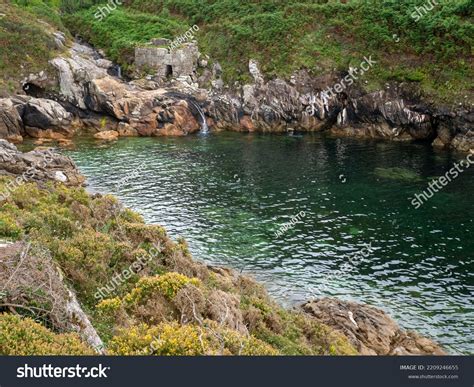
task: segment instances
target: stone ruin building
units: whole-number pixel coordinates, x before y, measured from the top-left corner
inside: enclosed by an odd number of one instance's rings
[[[135,66],[139,69],[144,69],[156,71],[156,76],[163,78],[176,78],[184,76],[190,76],[196,71],[200,54],[196,42],[183,43],[179,48],[172,50],[168,49],[171,42],[167,39],[154,39],[148,44],[144,46],[135,47]]]

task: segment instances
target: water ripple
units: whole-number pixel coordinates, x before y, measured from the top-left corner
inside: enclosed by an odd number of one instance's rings
[[[457,159],[446,152],[441,158],[428,146],[306,136],[295,138],[284,136],[258,136],[226,133],[214,136],[173,139],[127,139],[101,148],[87,141],[78,145],[77,150],[69,152],[87,177],[92,191],[115,194],[128,206],[143,214],[147,221],[165,226],[173,238],[184,235],[195,258],[214,264],[231,266],[253,275],[265,283],[270,293],[284,303],[293,304],[317,295],[326,295],[369,303],[384,309],[405,327],[433,337],[452,353],[474,353],[474,310],[473,306],[474,284],[472,197],[474,171],[467,171],[417,211],[411,207],[409,198],[425,189],[429,177],[443,175]],[[390,171],[391,168],[404,168],[419,176],[423,181],[405,181],[381,177],[376,171]],[[351,268],[340,275],[330,276],[370,243],[373,249],[367,257],[359,257]],[[306,214],[278,236],[274,233],[302,211]],[[116,184],[141,165],[138,176],[120,186]],[[345,184],[338,178],[342,173],[346,178]]]

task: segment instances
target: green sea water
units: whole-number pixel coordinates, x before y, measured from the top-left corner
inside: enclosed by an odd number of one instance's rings
[[[386,310],[404,327],[434,338],[450,353],[474,353],[473,209],[474,167],[468,169],[416,210],[410,202],[414,195],[423,192],[431,179],[446,173],[463,155],[434,150],[428,145],[332,138],[321,135],[255,135],[222,133],[181,138],[143,138],[121,139],[115,143],[103,144],[88,140],[78,141],[75,150],[67,151],[87,177],[91,191],[115,194],[126,205],[141,213],[148,222],[164,225],[173,238],[185,237],[195,258],[213,265],[224,265],[252,275],[265,284],[272,296],[284,304],[293,305],[313,297],[332,296],[371,304]]]

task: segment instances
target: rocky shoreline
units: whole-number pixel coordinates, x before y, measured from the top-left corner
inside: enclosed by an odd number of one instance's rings
[[[183,325],[195,323],[202,325],[205,317],[244,335],[255,334],[264,328],[265,335],[284,335],[284,321],[295,319],[287,329],[293,330],[292,324],[302,324],[303,330],[308,330],[304,345],[297,351],[311,351],[312,334],[309,326],[314,323],[319,327],[318,349],[322,340],[338,354],[385,355],[440,355],[445,353],[436,343],[415,333],[403,331],[385,312],[369,306],[327,298],[309,301],[291,311],[286,311],[269,299],[262,287],[246,276],[239,275],[231,269],[207,266],[195,261],[187,254],[178,253],[175,245],[160,233],[160,242],[154,240],[152,228],[147,231],[146,225],[124,223],[118,230],[123,244],[127,243],[122,234],[137,229],[138,243],[147,240],[166,245],[169,250],[162,265],[185,281],[188,275],[196,286],[185,288],[188,293],[178,292],[172,306],[161,297],[136,309],[120,309],[115,316],[121,327],[130,327],[137,323],[137,314],[147,321],[164,318],[162,308],[169,308],[169,314],[177,307]],[[85,300],[83,292],[75,293],[86,285],[73,281],[90,275],[87,268],[75,269],[71,272],[64,266],[56,268],[56,258],[52,258],[50,250],[56,244],[45,235],[40,235],[38,240],[42,240],[42,249],[29,248],[34,239],[25,234],[15,243],[9,242],[0,244],[0,278],[9,278],[16,273],[14,263],[21,258],[24,264],[21,277],[14,281],[8,281],[0,303],[27,308],[38,303],[37,296],[25,292],[32,278],[54,284],[41,297],[53,300],[54,308],[50,311],[42,310],[43,316],[59,332],[76,332],[87,344],[103,353],[105,348],[96,348],[102,341],[93,325],[95,320],[85,312],[80,300]],[[49,149],[40,149],[27,153],[19,152],[16,147],[0,139],[0,176],[5,176],[17,184],[6,184],[11,190],[2,193],[1,205],[14,206],[16,202],[26,200],[17,197],[23,186],[33,182],[39,187],[38,195],[59,191],[49,203],[59,199],[83,220],[76,221],[78,235],[86,232],[86,228],[92,226],[98,231],[103,229],[101,225],[95,225],[94,215],[102,222],[106,222],[109,217],[113,223],[118,222],[118,215],[111,215],[118,207],[106,197],[83,197],[84,193],[69,193],[59,187],[63,184],[73,187],[81,187],[85,181],[72,160]],[[67,221],[60,214],[48,212],[47,218],[52,218],[56,226]],[[103,302],[124,303],[127,298],[141,294],[132,292],[122,300],[114,298]],[[88,215],[89,208],[84,204],[93,200],[103,203],[92,206],[95,212]],[[208,293],[201,293],[205,283],[213,284]],[[241,309],[244,301],[252,300],[250,308]],[[22,225],[20,219],[9,219],[14,223]],[[59,184],[55,190],[48,182]],[[267,348],[261,354],[274,353]],[[150,277],[142,277],[142,281],[150,281]],[[27,212],[26,218],[35,216]],[[331,349],[321,349],[323,354]],[[23,202],[24,211],[29,207]],[[226,310],[224,319],[221,310]],[[62,231],[57,229],[52,235]],[[44,255],[40,250],[49,252]]]
[[[74,42],[66,55],[51,60],[52,70],[29,75],[22,83],[25,94],[0,99],[0,138],[19,143],[25,136],[66,142],[77,133],[89,133],[102,140],[112,140],[122,136],[183,136],[207,129],[212,131],[229,130],[245,132],[327,131],[335,135],[405,141],[425,141],[442,148],[450,148],[463,152],[474,150],[474,109],[465,103],[453,108],[437,106],[424,100],[413,84],[387,84],[384,90],[366,93],[359,82],[335,93],[325,91],[336,87],[348,74],[337,72],[313,78],[305,69],[294,73],[289,80],[275,79],[266,81],[257,62],[251,60],[248,67],[254,83],[226,86],[222,79],[222,70],[217,62],[210,66],[207,60],[199,60],[199,75],[183,76],[168,80],[149,76],[127,80],[117,77],[115,65],[86,44]]]

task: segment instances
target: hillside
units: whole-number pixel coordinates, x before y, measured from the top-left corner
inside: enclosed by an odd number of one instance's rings
[[[460,296],[469,291],[462,248],[469,252],[468,178],[460,179],[416,215],[408,204],[447,172],[458,153],[474,153],[473,75],[473,0],[451,0],[424,11],[424,0],[272,0],[254,1],[232,0],[107,0],[0,0],[0,354],[90,354],[95,351],[112,355],[389,355],[445,353],[435,342],[402,329],[381,310],[342,299],[354,299],[369,304],[394,297],[401,304],[416,299],[416,308],[398,308],[407,329],[430,328],[458,353],[469,345]],[[195,261],[184,239],[173,240],[159,224],[146,224],[144,218],[106,193],[116,189],[93,185],[98,181],[112,182],[122,176],[138,201],[129,204],[148,216],[146,205],[176,211],[147,219],[161,224],[169,216],[190,227],[177,234],[167,222],[171,235],[185,235],[200,261]],[[343,290],[325,293],[341,299],[322,298],[286,308],[278,303],[287,285],[293,302],[315,294],[310,286],[322,284],[318,276],[344,265],[347,257],[361,278],[351,277],[352,287],[335,275]],[[251,260],[259,264],[248,273],[287,273],[273,300],[260,283],[220,264],[240,270]],[[272,231],[300,205],[315,221],[284,236]],[[378,240],[380,255],[357,269],[347,252],[354,253]],[[66,151],[88,172],[98,159],[98,176],[88,176],[93,194],[83,189],[84,178]],[[169,43],[195,26],[195,42],[170,49]],[[193,235],[198,233],[207,249],[203,254],[194,249]],[[141,183],[134,164],[150,168]],[[426,286],[425,262],[437,288]],[[442,312],[431,306],[446,303],[456,307]],[[25,154],[11,144],[24,142],[21,149],[38,146]],[[188,213],[196,215],[196,223],[181,220]],[[180,207],[167,200],[176,192]],[[384,290],[389,280],[401,285]],[[44,145],[65,148],[59,154]],[[371,140],[361,147],[355,138]],[[441,261],[436,261],[441,250],[447,252]],[[227,260],[217,260],[214,250]]]
[[[0,170],[5,176],[0,177],[0,355],[90,354],[95,351],[111,355],[374,355],[443,354],[443,350],[434,342],[414,332],[401,329],[385,312],[370,306],[329,298],[313,299],[303,305],[285,308],[271,298],[263,286],[248,276],[228,268],[194,260],[184,239],[172,240],[165,229],[157,224],[146,224],[142,216],[125,207],[114,196],[88,193],[82,186],[85,180],[71,159],[50,148],[36,149],[25,154],[4,140],[0,140]],[[352,316],[360,325],[355,324],[346,316]]]
[[[93,16],[98,8],[74,9],[75,13],[64,18],[70,30],[105,50],[115,60],[126,66],[131,64],[131,49],[135,44],[146,42],[153,36],[174,38],[195,24],[201,28],[196,36],[201,49],[224,67],[224,77],[227,81],[248,80],[248,62],[251,58],[259,60],[263,71],[268,77],[279,76],[289,77],[293,71],[306,67],[315,75],[331,72],[335,69],[346,70],[351,66],[355,66],[366,56],[372,55],[378,64],[365,76],[369,88],[378,88],[389,80],[416,82],[426,92],[437,99],[458,101],[473,89],[466,80],[473,77],[472,56],[474,29],[472,22],[473,3],[468,0],[457,0],[443,3],[420,17],[415,10],[425,3],[417,0],[381,1],[291,1],[269,0],[261,2],[194,0],[130,0],[100,21]]]
[[[67,35],[67,30],[63,25],[58,12],[58,1],[18,1],[0,0],[0,96],[4,96],[21,90],[21,80],[31,73],[35,73],[49,69],[48,61],[63,51],[61,44],[56,43],[54,33],[61,31]]]
[[[426,94],[436,101],[467,103],[473,90],[467,79],[473,79],[472,52],[474,29],[472,18],[474,4],[468,0],[455,0],[438,5],[431,11],[415,11],[425,4],[420,0],[384,1],[382,7],[378,1],[288,1],[270,0],[259,2],[196,0],[129,0],[100,19],[95,17],[98,8],[106,2],[94,0],[69,1],[65,0],[1,0],[0,11],[4,16],[0,18],[0,69],[2,76],[0,87],[4,94],[18,89],[19,81],[28,73],[47,68],[47,61],[58,51],[51,33],[53,29],[67,32],[64,26],[106,52],[108,56],[129,70],[132,65],[133,49],[136,44],[148,42],[153,37],[176,38],[194,24],[200,28],[196,36],[201,50],[223,66],[225,81],[248,81],[248,61],[252,58],[260,61],[263,72],[269,78],[277,76],[289,77],[295,70],[306,68],[315,76],[338,70],[346,70],[351,66],[356,66],[366,56],[372,55],[377,63],[364,77],[365,87],[369,90],[379,89],[388,80],[416,82]]]

